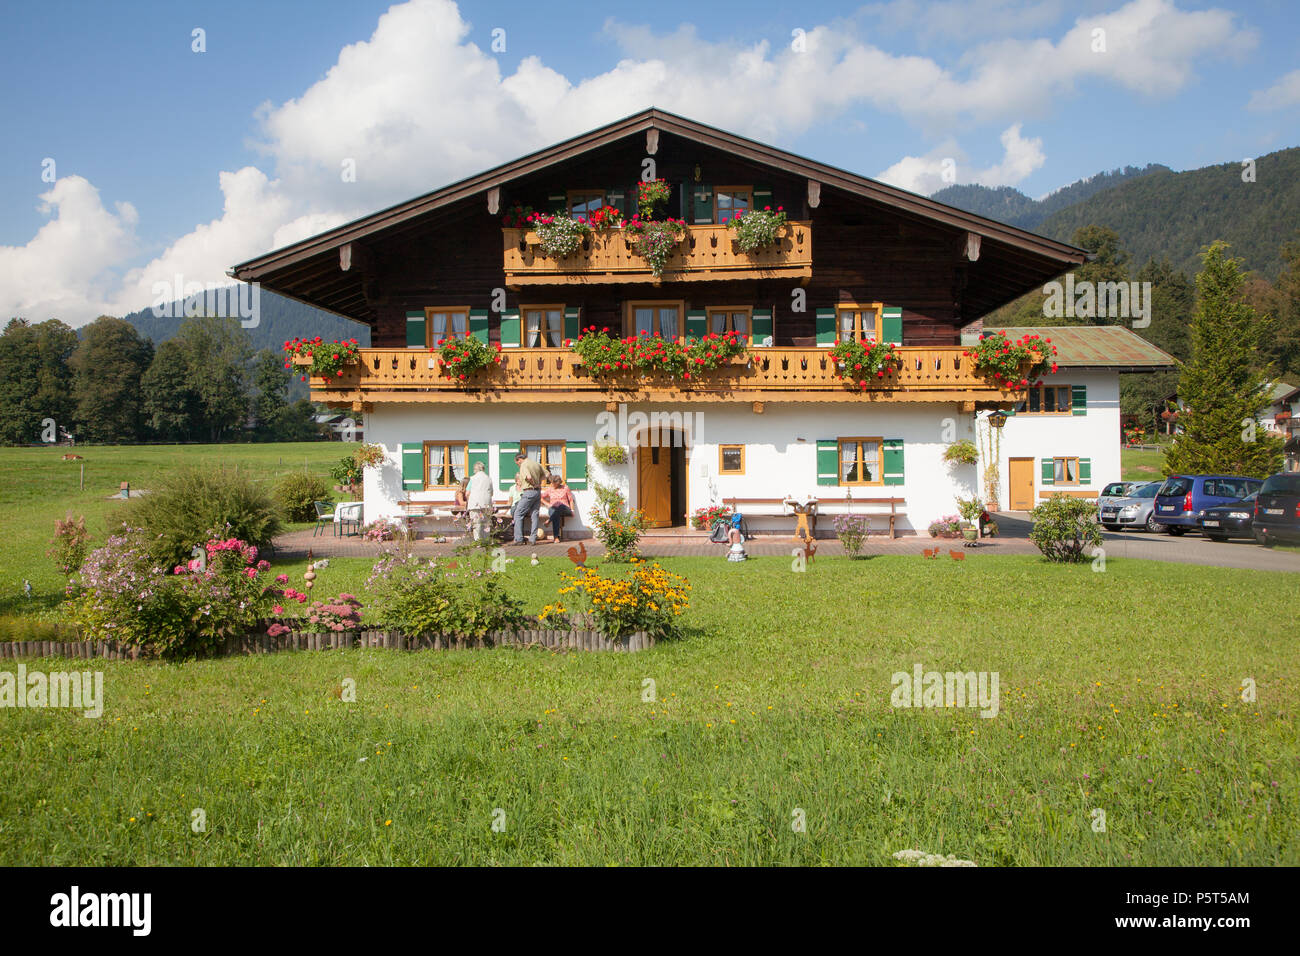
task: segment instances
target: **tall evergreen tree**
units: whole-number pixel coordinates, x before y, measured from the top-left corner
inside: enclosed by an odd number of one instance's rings
[[[1185,410],[1178,421],[1184,430],[1165,453],[1165,472],[1191,474],[1234,474],[1263,477],[1281,468],[1283,441],[1256,424],[1268,401],[1269,370],[1256,370],[1257,350],[1269,322],[1243,301],[1242,292],[1245,281],[1240,259],[1229,257],[1227,244],[1216,240],[1203,255],[1203,269],[1196,277],[1198,300],[1191,329],[1192,359],[1183,366],[1178,393]]]
[[[176,338],[185,356],[187,368],[187,385],[197,397],[201,413],[203,437],[210,441],[229,440],[243,435],[248,415],[248,368],[252,353],[247,334],[236,318],[196,317],[183,322]]]
[[[189,442],[203,436],[203,412],[198,396],[191,387],[188,360],[182,345],[176,339],[169,339],[159,345],[149,368],[142,378],[141,384],[146,421],[154,438],[165,441]]]
[[[153,358],[152,342],[140,337],[132,325],[118,318],[103,315],[84,328],[81,341],[70,359],[73,375],[73,391],[78,438],[99,442],[136,442],[143,436],[144,415],[140,381]]]

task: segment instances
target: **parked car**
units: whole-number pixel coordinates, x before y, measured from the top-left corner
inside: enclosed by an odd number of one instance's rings
[[[1266,479],[1260,489],[1255,502],[1253,525],[1253,533],[1257,542],[1267,547],[1280,540],[1300,540],[1300,473],[1274,474]]]
[[[1203,537],[1217,541],[1225,541],[1232,537],[1253,538],[1253,513],[1258,492],[1254,492],[1237,502],[1206,508],[1199,523]]]
[[[1120,481],[1107,484],[1102,490],[1098,498],[1098,506],[1097,519],[1104,524],[1103,513],[1108,505],[1112,505],[1130,494],[1141,483],[1135,482]]]
[[[1262,480],[1239,476],[1199,475],[1192,476],[1172,475],[1166,479],[1155,500],[1154,519],[1164,525],[1169,533],[1177,536],[1196,529],[1205,509],[1219,505],[1239,501],[1260,488]]]
[[[1154,533],[1164,529],[1153,518],[1153,508],[1157,493],[1163,485],[1162,480],[1137,485],[1126,497],[1114,499],[1099,509],[1100,521],[1109,530],[1118,530],[1124,527],[1143,528]]]

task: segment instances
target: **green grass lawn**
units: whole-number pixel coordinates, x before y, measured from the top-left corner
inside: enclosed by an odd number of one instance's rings
[[[909,556],[817,560],[806,574],[792,574],[784,557],[729,566],[721,557],[664,560],[694,584],[687,637],[634,655],[511,650],[403,653],[379,650],[293,653],[177,664],[104,662],[106,706],[98,721],[65,711],[8,709],[0,713],[0,864],[886,864],[902,848],[952,853],[983,865],[1300,864],[1300,770],[1295,708],[1300,677],[1294,575],[1112,559],[1104,574],[1017,557],[974,555],[962,563]],[[987,720],[973,710],[891,708],[891,674],[926,669],[997,672],[1001,711]],[[505,572],[531,612],[553,597],[564,561],[549,558],[536,568],[518,560]],[[338,559],[320,574],[318,593],[358,590],[369,562]],[[1241,701],[1243,679],[1256,682],[1258,701]],[[346,678],[356,681],[354,704],[337,696]],[[193,811],[202,808],[207,829],[192,831]],[[642,701],[645,679],[654,680],[655,701]],[[806,819],[806,833],[791,830],[796,810]],[[1105,811],[1105,832],[1094,832],[1095,810]]]
[[[1121,481],[1152,481],[1163,477],[1164,450],[1157,451],[1121,448]]]
[[[68,513],[84,515],[95,546],[105,539],[108,520],[127,503],[116,496],[122,481],[129,481],[132,489],[149,490],[163,475],[182,465],[217,467],[236,463],[269,484],[292,471],[306,469],[328,480],[330,469],[355,446],[331,442],[304,443],[167,446],[105,446],[22,448],[0,448],[0,631],[6,618],[35,615],[49,617],[62,597],[65,582],[46,553],[56,520]],[[63,453],[82,454],[84,461],[62,461]],[[33,591],[29,600],[21,589],[24,580],[30,581]],[[81,465],[85,465],[85,489],[79,489]]]

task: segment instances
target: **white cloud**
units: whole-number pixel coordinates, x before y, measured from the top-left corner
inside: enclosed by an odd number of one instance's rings
[[[709,41],[687,25],[667,34],[610,20],[603,29],[611,47],[623,56],[611,69],[575,83],[535,56],[526,57],[511,75],[503,75],[498,58],[469,41],[470,27],[452,0],[412,0],[385,11],[369,39],[345,47],[326,74],[293,100],[258,107],[256,147],[271,172],[252,167],[219,174],[225,202],[222,215],[179,238],[149,264],[128,271],[116,289],[104,285],[104,269],[122,269],[134,257],[133,218],[69,204],[24,248],[0,250],[0,262],[44,258],[38,251],[51,248],[46,229],[78,219],[78,240],[96,253],[85,257],[69,240],[39,285],[7,267],[0,275],[0,311],[43,308],[42,302],[84,301],[85,309],[69,321],[88,322],[106,300],[124,312],[150,304],[155,281],[218,281],[230,265],[324,228],[411,197],[652,104],[759,139],[779,142],[818,125],[858,122],[870,110],[899,115],[931,136],[1037,117],[1060,107],[1082,81],[1103,80],[1145,95],[1170,95],[1185,86],[1200,61],[1249,50],[1256,38],[1224,10],[1180,11],[1168,0],[1133,0],[1106,14],[1080,19],[1058,39],[1016,38],[972,46],[953,63],[887,51],[858,36],[851,21],[807,27],[806,52],[795,52],[788,43]],[[1043,162],[1041,142],[1023,139],[1016,125],[1003,132],[1003,161],[973,175],[974,181],[1017,183]],[[925,191],[933,156],[905,158],[882,175]],[[1036,23],[1054,22],[1055,3],[1047,0],[1024,7]],[[977,19],[1012,10],[1006,0],[978,0]],[[923,8],[929,16],[956,16],[958,6],[949,0]],[[1092,29],[1106,29],[1107,53],[1092,52]],[[345,182],[343,163],[356,168],[356,182]]]
[[[1249,110],[1266,111],[1284,109],[1300,104],[1300,68],[1284,75],[1272,86],[1266,90],[1254,91],[1248,103]]]
[[[975,183],[991,187],[1017,185],[1043,165],[1046,159],[1040,138],[1026,139],[1021,134],[1021,124],[1017,123],[1003,131],[1000,138],[1004,154],[1000,162],[980,170],[970,169],[963,170],[963,163],[959,161],[964,155],[951,140],[922,156],[905,156],[874,178],[913,192],[928,195],[953,183]]]

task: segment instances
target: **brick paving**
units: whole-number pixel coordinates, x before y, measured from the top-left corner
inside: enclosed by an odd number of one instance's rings
[[[1192,534],[1180,537],[1132,531],[1102,532],[1107,558],[1128,558],[1238,568],[1300,572],[1300,553],[1265,549],[1249,541],[1212,542]],[[1038,554],[1037,549],[1027,538],[1030,523],[1024,513],[1006,513],[996,516],[1001,533],[997,538],[982,539],[976,547],[964,548],[961,539],[933,539],[926,535],[901,535],[892,541],[885,535],[870,535],[862,552],[867,555],[920,555],[924,549],[939,547],[942,559],[950,549],[972,557],[989,554]],[[310,549],[314,557],[375,557],[381,546],[357,536],[314,535],[310,529],[286,534],[274,540],[277,558],[304,559]],[[642,540],[641,553],[649,557],[690,556],[725,556],[726,546],[711,543],[704,532],[670,530],[649,532]],[[745,544],[750,555],[788,557],[802,542],[786,535],[759,535]],[[562,556],[579,541],[567,539],[563,542],[519,546],[505,545],[508,555]],[[422,555],[448,555],[453,553],[461,540],[450,537],[440,545],[430,536],[413,542],[413,552]],[[842,556],[844,552],[836,537],[818,538],[816,554],[822,556]],[[581,540],[590,556],[602,555],[603,545],[589,537]]]

